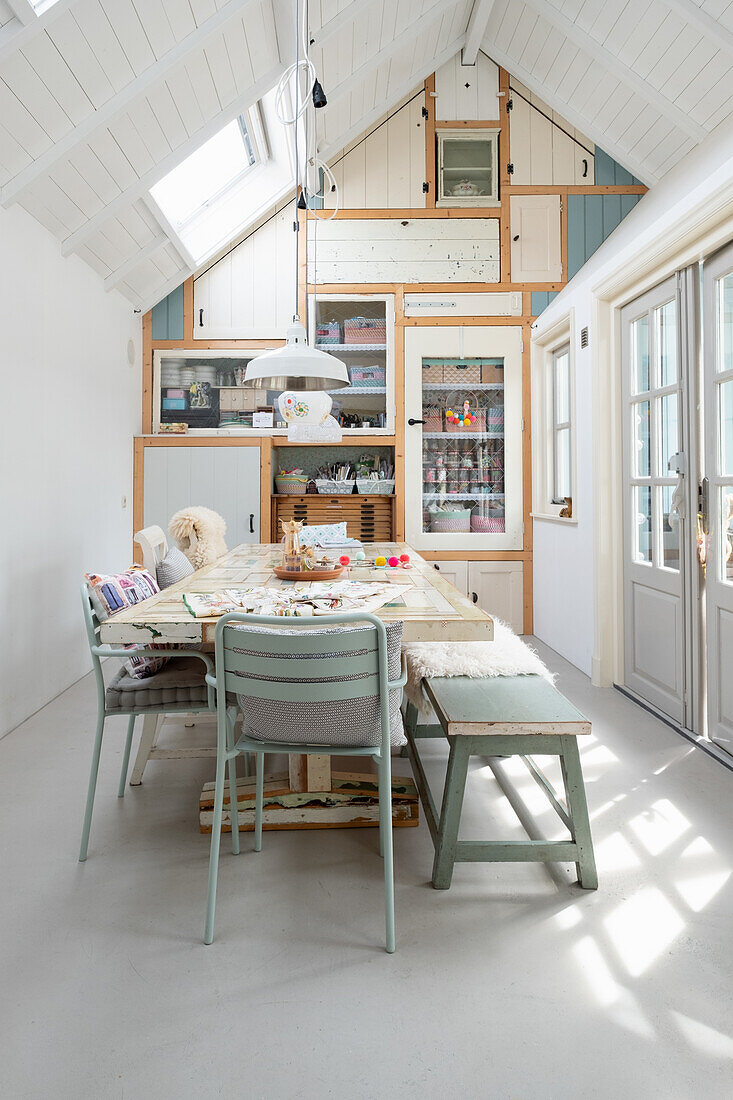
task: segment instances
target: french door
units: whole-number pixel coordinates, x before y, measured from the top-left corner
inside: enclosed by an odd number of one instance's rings
[[[670,278],[622,310],[623,387],[624,577],[624,656],[625,686],[681,725],[687,725],[686,701],[688,609],[684,581],[690,543],[686,449],[685,400],[687,390],[681,339],[680,294],[677,277]]]
[[[729,246],[706,262],[703,268],[703,379],[705,424],[704,443],[705,478],[702,495],[702,522],[706,535],[706,573],[707,727],[708,735],[733,753],[733,367],[733,244]]]

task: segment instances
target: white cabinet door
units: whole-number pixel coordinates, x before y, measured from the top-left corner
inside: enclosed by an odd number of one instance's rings
[[[557,282],[562,276],[560,219],[561,215],[561,201],[559,195],[524,195],[510,197],[511,242],[511,278],[513,283],[524,282]]]
[[[259,339],[284,338],[295,308],[295,238],[292,209],[288,208],[273,217],[194,281],[194,339]]]
[[[439,571],[442,577],[451,583],[464,595],[468,595],[468,563],[465,561],[441,561],[432,563],[434,568]]]
[[[226,541],[230,549],[241,543],[256,543],[260,541],[260,447],[157,446],[144,448],[144,526],[155,524],[167,531],[170,518],[181,508],[200,505],[210,508],[224,517],[227,526]]]
[[[516,634],[524,633],[523,562],[507,562],[483,561],[468,563],[468,596],[483,610],[508,624]]]

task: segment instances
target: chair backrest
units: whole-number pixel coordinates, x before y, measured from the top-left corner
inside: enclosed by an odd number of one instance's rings
[[[86,631],[98,693],[100,692],[103,706],[105,687],[100,657],[95,648],[101,646],[100,631],[100,622],[98,618],[91,598],[89,586],[85,581],[81,586],[81,597]]]
[[[218,705],[225,705],[226,692],[282,705],[292,717],[294,707],[302,714],[304,723],[308,722],[310,706],[315,715],[343,703],[373,699],[383,745],[388,748],[390,736],[390,712],[387,632],[383,621],[368,613],[351,612],[310,618],[287,618],[233,613],[220,618],[215,633],[215,650]],[[282,741],[293,739],[280,735]]]
[[[141,564],[155,579],[156,575],[156,569],[158,562],[164,559],[168,551],[168,546],[165,533],[159,526],[151,525],[141,530],[134,535],[135,542],[140,546],[143,560]]]

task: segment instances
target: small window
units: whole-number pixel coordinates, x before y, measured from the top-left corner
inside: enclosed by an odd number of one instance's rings
[[[553,352],[552,363],[552,499],[553,504],[565,504],[565,499],[573,497],[572,470],[571,456],[572,450],[571,396],[570,379],[570,365],[569,344]]]

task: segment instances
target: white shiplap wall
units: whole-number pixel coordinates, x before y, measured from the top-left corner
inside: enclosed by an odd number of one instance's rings
[[[496,121],[500,119],[499,76],[498,66],[484,54],[480,52],[473,66],[462,65],[460,55],[456,55],[437,70],[435,76],[435,97],[436,119],[445,121],[464,120]]]

